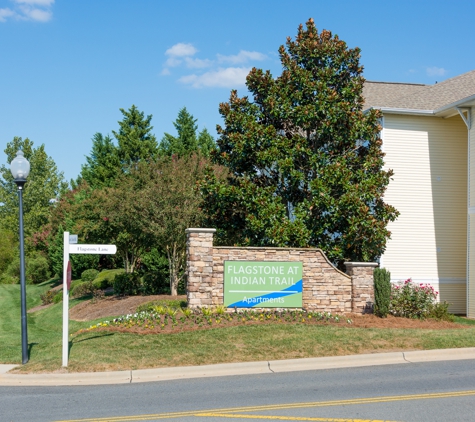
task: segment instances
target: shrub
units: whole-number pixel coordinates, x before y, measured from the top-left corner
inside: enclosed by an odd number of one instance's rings
[[[60,303],[63,299],[63,293],[62,291],[57,293],[56,293],[53,298],[53,303],[55,304]]]
[[[97,300],[101,300],[105,298],[105,294],[104,290],[99,289],[95,289],[93,293],[93,300],[91,301],[96,302]]]
[[[170,288],[168,279],[164,277],[162,273],[156,272],[150,272],[143,275],[142,279],[143,287],[143,295],[170,294]]]
[[[435,303],[431,306],[429,314],[429,318],[446,321],[453,322],[455,321],[455,316],[452,314],[448,312],[449,302],[448,304],[445,300],[443,303]]]
[[[89,269],[84,271],[83,271],[81,275],[81,280],[85,282],[90,281],[94,281],[97,276],[99,273],[99,271],[95,269]]]
[[[2,275],[2,283],[7,284],[13,284],[20,283],[20,260],[19,256],[16,256],[10,263],[5,271]]]
[[[80,280],[74,280],[71,282],[70,289],[70,297],[76,297],[76,290],[80,285],[85,284]]]
[[[48,260],[43,255],[37,254],[26,259],[26,278],[29,283],[38,284],[45,281],[49,279],[51,275],[49,268],[49,264]]]
[[[45,281],[49,279],[51,275],[49,269],[49,264],[47,259],[42,255],[38,253],[25,257],[25,281],[29,284],[37,284]],[[1,283],[6,284],[20,283],[20,259],[19,256],[12,260],[1,277]]]
[[[50,290],[40,295],[40,299],[41,299],[43,305],[47,305],[53,303],[54,297],[56,293],[56,292]]]
[[[187,306],[187,301],[179,300],[155,300],[157,301],[153,301],[145,303],[137,307],[136,312],[149,311],[153,311],[158,307],[162,306],[163,307],[167,307],[179,309],[186,308]]]
[[[81,282],[73,285],[70,290],[70,296],[74,298],[78,298],[81,297],[94,295],[95,290],[97,290],[94,285],[92,281],[87,281],[85,282]]]
[[[391,298],[391,293],[390,272],[383,268],[376,268],[373,273],[374,281],[374,295],[375,299],[374,310],[375,315],[384,318],[388,315],[390,306]]]
[[[117,275],[125,273],[125,269],[115,269],[113,270],[104,270],[102,271],[95,277],[94,282],[94,286],[99,289],[103,290],[113,286],[114,280]]]
[[[437,298],[438,292],[435,291],[432,286],[425,284],[414,284],[410,278],[402,282],[391,285],[391,296],[390,311],[393,315],[402,317],[423,319],[429,317],[431,310],[434,306]]]
[[[135,273],[125,273],[116,275],[113,284],[114,294],[119,296],[130,295],[138,295],[142,293],[142,283],[139,274]]]
[[[17,278],[6,273],[3,273],[0,277],[0,284],[15,284],[19,283],[19,278]]]

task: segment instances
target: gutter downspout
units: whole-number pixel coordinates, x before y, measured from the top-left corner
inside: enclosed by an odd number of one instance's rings
[[[471,199],[470,195],[471,191],[471,167],[470,163],[471,149],[471,140],[470,138],[471,120],[472,109],[464,107],[455,107],[467,127],[468,138],[467,161],[467,173],[468,177],[467,190],[467,243],[466,273],[466,316],[470,318],[470,281],[471,277],[470,270],[470,253],[471,249],[470,236],[470,225],[471,215],[475,213],[475,207],[470,207]],[[471,316],[475,318],[475,315]]]

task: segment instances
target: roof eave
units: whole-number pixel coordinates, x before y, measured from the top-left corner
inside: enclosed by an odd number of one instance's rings
[[[396,114],[415,115],[430,116],[434,116],[436,111],[432,110],[408,109],[404,108],[403,108],[381,107],[371,107],[364,111],[367,111],[371,109],[377,109],[384,113],[391,114]]]
[[[458,107],[469,106],[473,105],[473,103],[475,100],[475,94],[457,101],[443,106],[436,110],[435,109],[435,114],[438,114],[443,113],[451,109],[454,109]]]

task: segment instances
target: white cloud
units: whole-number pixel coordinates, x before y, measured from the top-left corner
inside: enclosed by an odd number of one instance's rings
[[[34,5],[45,6],[49,6],[53,4],[55,0],[14,0],[15,3],[22,4]]]
[[[27,6],[20,6],[22,13],[24,19],[42,22],[46,22],[52,19],[52,12],[49,10],[34,8]]]
[[[198,51],[192,44],[178,43],[167,50],[166,50],[165,54],[172,57],[181,57],[192,56]]]
[[[444,76],[447,72],[447,70],[443,68],[434,67],[430,67],[425,69],[428,76]]]
[[[174,67],[179,66],[182,62],[182,60],[175,57],[170,57],[166,60],[165,65],[167,67]]]
[[[165,55],[169,56],[165,63],[164,68],[162,75],[170,73],[168,67],[176,67],[182,64],[185,58],[189,67],[205,67],[199,65],[200,61],[199,59],[191,59],[190,55],[191,57],[198,51],[192,44],[188,43],[177,43],[170,48],[166,50]],[[188,63],[195,64],[194,66]]]
[[[220,68],[216,70],[207,72],[201,75],[194,74],[185,76],[179,79],[179,82],[190,85],[194,88],[211,87],[235,88],[237,86],[241,86],[245,84],[246,77],[251,69],[242,67],[229,67],[227,68]]]
[[[8,8],[4,8],[0,9],[0,22],[5,22],[7,18],[15,15],[15,12]]]
[[[236,64],[245,63],[251,60],[256,60],[260,61],[265,59],[268,57],[261,53],[253,51],[248,51],[242,50],[236,55],[231,55],[227,56],[219,54],[217,54],[218,60],[221,63],[227,63]]]
[[[237,55],[225,55],[217,54],[215,59],[204,58],[204,59],[194,57],[198,50],[190,43],[177,43],[165,51],[166,58],[161,75],[169,75],[172,68],[181,67],[180,72],[185,68],[192,69],[197,69],[195,73],[182,76],[177,81],[194,88],[214,87],[233,88],[237,86],[243,86],[250,70],[248,62],[268,59],[266,55],[255,51],[251,51],[241,50]],[[222,64],[220,68],[218,64]],[[205,71],[206,67],[209,71]]]
[[[188,68],[203,68],[210,67],[213,63],[214,62],[208,59],[201,59],[186,57],[185,60],[186,64]]]
[[[13,10],[8,8],[4,9],[0,9],[0,22],[5,22],[7,17],[17,20],[35,21],[42,22],[47,22],[51,20],[52,16],[51,6],[53,5],[55,0],[11,0],[15,5]]]

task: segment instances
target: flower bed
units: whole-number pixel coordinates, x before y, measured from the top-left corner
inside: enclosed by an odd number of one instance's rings
[[[156,309],[143,311],[100,322],[90,326],[86,331],[101,329],[147,333],[170,332],[190,331],[191,330],[266,323],[335,324],[341,323],[346,324],[351,324],[352,320],[346,317],[325,312],[310,312],[299,310],[248,310],[236,312],[228,312],[225,307],[205,308],[195,311],[185,308],[178,309],[167,307],[157,307]]]

